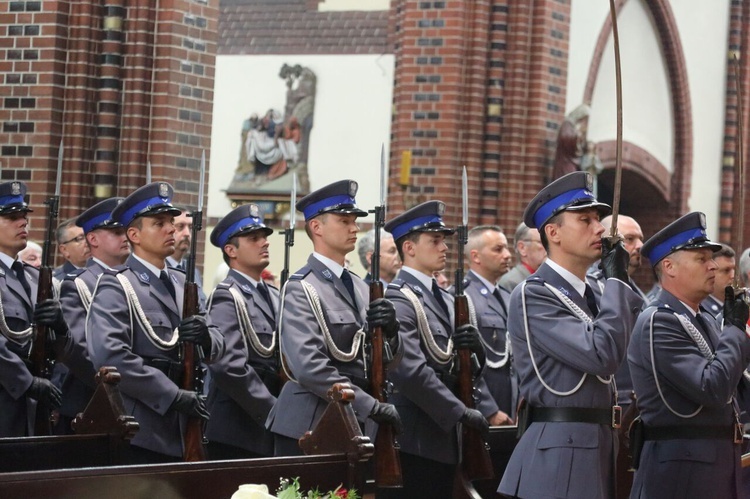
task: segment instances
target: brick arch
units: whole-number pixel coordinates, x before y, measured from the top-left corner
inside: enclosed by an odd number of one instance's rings
[[[692,113],[685,58],[676,22],[668,0],[644,0],[653,18],[661,48],[666,64],[672,102],[674,130],[674,163],[673,173],[666,173],[667,178],[663,178],[667,188],[654,184],[657,189],[662,189],[668,202],[663,217],[666,222],[675,218],[687,211],[687,201],[690,195],[693,154],[692,149]],[[599,35],[590,67],[584,92],[584,102],[591,104],[595,84],[603,53],[612,30],[611,18],[607,16]],[[651,182],[661,177],[655,177],[647,164],[631,163],[630,168],[642,170],[642,176]],[[616,7],[618,14],[628,0],[618,0]],[[614,168],[614,158],[609,166],[605,161],[605,168]]]

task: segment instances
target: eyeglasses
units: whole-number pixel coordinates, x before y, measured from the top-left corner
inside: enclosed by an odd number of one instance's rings
[[[85,241],[85,235],[80,235],[76,237],[60,243],[61,244],[67,244],[73,242],[79,244]]]

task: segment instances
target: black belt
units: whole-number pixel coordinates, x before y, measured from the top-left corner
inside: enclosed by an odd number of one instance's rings
[[[692,440],[703,439],[737,440],[737,429],[735,425],[721,426],[698,426],[694,425],[686,426],[648,426],[644,425],[643,430],[644,440],[662,440],[685,439]],[[740,442],[742,433],[740,431],[739,438]]]
[[[569,422],[588,423],[606,425],[615,428],[620,427],[621,409],[618,405],[608,409],[603,409],[572,407],[558,407],[554,408],[542,407],[530,407],[530,423],[535,422]]]
[[[173,382],[178,386],[181,386],[184,372],[183,365],[181,362],[160,358],[144,358],[145,364],[158,370],[164,374]]]

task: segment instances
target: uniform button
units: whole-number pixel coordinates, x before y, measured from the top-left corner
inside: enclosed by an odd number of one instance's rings
[[[572,436],[571,438],[569,435],[567,442],[568,444],[572,444],[573,442]]]

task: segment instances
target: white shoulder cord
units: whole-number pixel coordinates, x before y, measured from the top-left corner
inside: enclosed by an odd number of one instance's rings
[[[14,342],[19,343],[24,343],[31,338],[33,331],[32,326],[20,331],[14,331],[9,328],[5,319],[5,315],[1,295],[0,298],[0,331],[5,337]]]
[[[91,311],[90,305],[86,312],[86,316],[84,332],[87,344],[91,346],[91,339],[89,333],[89,318]],[[132,349],[133,343],[133,338],[132,334],[133,328],[133,312],[132,308],[128,302],[128,312],[130,324],[130,329],[131,333],[130,340],[130,346]],[[92,295],[92,301],[97,292],[99,284],[101,279],[104,274],[100,274],[97,279]]]
[[[285,360],[280,338],[282,327],[281,327],[283,318],[285,297],[289,281],[287,280],[281,290],[280,295],[280,301],[279,314],[277,324],[277,330],[279,350],[279,360],[282,371],[291,382],[298,383],[297,378],[296,380],[288,368]]]
[[[425,344],[428,353],[433,360],[439,364],[444,365],[450,363],[453,358],[453,340],[449,338],[446,350],[442,350],[437,344],[430,329],[428,321],[424,309],[419,300],[412,290],[402,286],[401,291],[404,295],[413,305],[417,318],[417,328]]]
[[[352,362],[357,356],[358,351],[363,347],[363,341],[365,337],[365,332],[361,329],[355,332],[352,348],[350,352],[344,352],[337,347],[333,339],[327,326],[318,294],[312,285],[305,281],[300,281],[309,303],[314,314],[323,333],[326,344],[332,356],[337,360],[341,362]]]
[[[131,313],[131,325],[133,314],[142,329],[146,332],[146,335],[153,345],[162,350],[166,351],[171,349],[177,344],[178,338],[178,328],[175,328],[171,339],[166,341],[158,337],[151,326],[141,306],[135,291],[127,277],[121,274],[117,274],[117,278],[124,290],[128,301],[128,305]]]
[[[570,391],[559,391],[554,389],[544,381],[539,370],[534,357],[531,346],[530,330],[528,320],[525,289],[528,282],[524,280],[521,291],[523,315],[527,346],[533,368],[538,379],[545,389],[557,396],[569,396],[574,394],[580,389],[589,373],[583,373],[580,381]],[[545,286],[553,292],[575,315],[588,324],[593,322],[591,318],[580,309],[577,305],[564,295],[545,282]],[[610,384],[614,376],[609,376],[609,379],[604,379],[597,375],[597,379],[604,384]]]
[[[244,298],[240,292],[235,287],[229,287],[229,290],[234,300],[235,309],[240,329],[246,348],[248,348],[248,339],[254,351],[260,356],[264,358],[269,358],[273,356],[276,348],[276,338],[275,333],[272,337],[272,341],[270,347],[265,347],[260,340],[253,326],[249,316]],[[214,297],[212,292],[211,298]]]
[[[654,380],[656,383],[656,389],[659,393],[661,400],[670,412],[676,416],[685,419],[695,417],[703,408],[702,404],[692,414],[683,414],[675,411],[664,396],[659,383],[659,378],[656,373],[656,360],[654,354],[654,318],[658,310],[654,310],[649,323],[649,348],[651,352],[651,370],[654,376]],[[703,356],[710,362],[717,356],[712,351],[702,334],[698,331],[690,320],[683,315],[674,313],[685,331],[693,340]],[[730,396],[728,404],[732,402],[732,398]]]
[[[490,361],[488,357],[485,361],[486,367],[493,369],[499,369],[505,366],[509,360],[511,349],[511,345],[509,336],[506,330],[505,341],[505,350],[502,352],[498,352],[489,345],[481,334],[479,336],[486,350],[501,358],[497,361]],[[470,296],[466,294],[470,317],[471,324],[478,329],[478,322],[474,305]]]
[[[80,277],[76,277],[74,280],[77,292],[86,312],[88,312],[90,305],[92,301],[92,295],[86,284]]]

